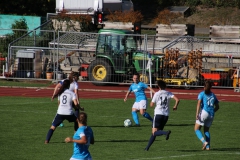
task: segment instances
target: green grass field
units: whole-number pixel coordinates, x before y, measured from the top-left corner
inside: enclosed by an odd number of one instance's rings
[[[7,86],[22,87],[47,87],[51,85],[52,84],[51,81],[45,81],[41,80],[43,81],[31,80],[10,80],[0,79],[0,86]]]
[[[95,144],[90,147],[90,151],[94,160],[138,160],[177,159],[190,160],[201,159],[214,160],[218,159],[231,160],[237,160],[240,156],[240,139],[239,134],[240,110],[239,103],[221,102],[220,109],[217,113],[213,124],[210,131],[211,135],[211,151],[201,151],[202,145],[195,135],[194,130],[196,101],[190,101],[182,100],[177,111],[171,111],[169,120],[164,130],[171,130],[172,134],[167,142],[163,136],[157,138],[148,152],[143,151],[148,142],[151,132],[151,123],[146,119],[140,116],[141,127],[123,127],[123,121],[128,118],[131,118],[131,107],[134,99],[130,99],[125,103],[119,99],[82,99],[81,103],[88,115],[88,125],[92,127],[95,137]],[[57,105],[57,101],[51,102],[49,98],[44,98],[0,97],[1,101],[0,106],[0,115],[1,119],[0,132],[0,160],[7,160],[64,160],[70,159],[74,145],[64,143],[65,137],[73,135],[73,123],[64,122],[65,126],[56,130],[49,144],[45,145],[44,142],[47,132],[56,113]],[[149,108],[148,111],[153,116],[153,108]]]

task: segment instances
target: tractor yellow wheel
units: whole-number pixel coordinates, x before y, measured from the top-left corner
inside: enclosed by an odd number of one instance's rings
[[[94,66],[94,67],[92,71],[92,74],[95,80],[101,81],[105,78],[107,74],[107,70],[106,70],[105,66],[101,65],[98,65]]]
[[[149,76],[146,74],[140,74],[139,79],[140,81],[144,83],[149,84],[150,80],[149,81]]]

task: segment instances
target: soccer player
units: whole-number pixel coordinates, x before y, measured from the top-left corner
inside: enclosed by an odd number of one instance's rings
[[[140,126],[139,120],[137,112],[140,111],[140,114],[144,117],[151,121],[152,122],[153,120],[151,116],[146,112],[147,106],[147,98],[145,93],[145,89],[148,89],[154,93],[156,92],[150,87],[149,87],[144,83],[139,81],[139,74],[135,73],[133,76],[133,81],[134,83],[130,86],[128,91],[125,96],[124,101],[125,102],[126,102],[128,97],[131,92],[134,92],[136,100],[135,101],[132,107],[132,116],[134,121],[136,125],[134,126]]]
[[[74,72],[71,72],[68,77],[68,78],[70,81],[70,85],[69,90],[73,91],[76,95],[77,97],[77,102],[79,105],[79,100],[78,87],[79,89],[78,85],[77,80],[78,82],[78,76],[79,78],[78,74],[74,74]],[[54,96],[59,88],[61,87],[65,79],[63,80],[61,80],[55,87],[51,101],[52,100],[53,102]],[[76,114],[79,114],[79,110],[75,110]],[[58,126],[62,127],[63,125],[63,123],[62,123]]]
[[[153,107],[155,103],[156,105],[154,111],[154,118],[152,128],[152,134],[150,138],[147,146],[144,151],[148,151],[150,147],[155,140],[156,136],[166,135],[166,140],[168,140],[171,133],[171,131],[164,131],[163,129],[168,120],[169,114],[169,103],[171,98],[173,98],[175,100],[175,104],[173,108],[173,110],[177,110],[178,105],[180,101],[177,97],[170,92],[165,90],[166,86],[166,84],[164,81],[160,80],[156,82],[158,83],[157,84],[159,89],[159,91],[155,93],[152,100],[150,104],[150,107]]]
[[[213,92],[211,92],[211,89],[212,85],[210,81],[206,81],[204,85],[204,91],[200,92],[198,96],[198,101],[196,109],[196,120],[194,129],[197,137],[202,143],[202,150],[210,150],[210,134],[209,129],[212,123],[214,118],[215,112],[219,110],[219,102],[217,98]],[[200,130],[203,125],[204,127],[204,133],[206,140],[204,138]]]
[[[91,127],[87,126],[87,115],[85,112],[81,112],[78,117],[77,120],[79,128],[78,129],[75,133],[73,137],[74,138],[69,137],[65,138],[65,142],[67,143],[72,142],[74,143],[73,149],[74,148],[73,154],[70,160],[92,160],[91,154],[90,153],[88,149],[90,145],[90,144],[94,144],[94,135],[92,130]]]
[[[68,120],[70,122],[74,122],[74,128],[75,132],[78,128],[78,125],[76,120],[78,116],[74,115],[73,110],[72,108],[75,107],[75,109],[79,109],[84,110],[84,108],[81,108],[77,102],[77,98],[75,93],[69,90],[70,84],[70,80],[66,79],[67,80],[64,80],[62,85],[55,95],[52,97],[54,98],[58,96],[58,108],[57,113],[48,132],[46,137],[45,144],[48,144],[57,126],[59,126],[64,120]],[[73,102],[76,105],[72,105]]]

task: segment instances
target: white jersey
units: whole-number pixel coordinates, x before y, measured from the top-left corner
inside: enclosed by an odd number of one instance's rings
[[[69,90],[73,91],[74,92],[76,90],[78,90],[78,83],[75,81],[73,81],[70,85]]]
[[[68,89],[67,89],[58,97],[59,103],[59,104],[58,108],[57,113],[63,115],[71,115],[73,114],[72,103],[74,102],[72,102],[75,98],[76,100],[76,94]]]
[[[156,104],[156,106],[154,110],[154,115],[163,115],[168,116],[169,114],[169,105],[170,99],[174,97],[174,96],[171,92],[164,90],[159,90],[159,91],[155,93],[153,97],[152,102]]]
[[[73,91],[73,92],[78,89],[78,83],[75,81],[73,81],[70,85],[69,90]],[[63,81],[66,79],[60,81],[61,86],[62,84],[63,86]]]

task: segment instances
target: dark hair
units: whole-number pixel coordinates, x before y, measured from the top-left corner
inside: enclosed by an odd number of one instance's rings
[[[166,88],[166,84],[165,81],[161,80],[158,80],[157,83],[158,87],[164,90]]]
[[[135,75],[139,78],[140,77],[139,73],[134,73],[133,76]]]
[[[211,92],[212,83],[209,81],[205,81],[204,88],[205,94],[210,94]]]
[[[79,123],[84,124],[82,125],[87,125],[87,114],[86,113],[81,111],[78,116],[77,118]]]
[[[70,85],[70,80],[68,79],[66,79],[64,80],[62,85],[56,93],[55,93],[54,97],[60,96],[66,89],[69,89]]]
[[[71,72],[68,77],[68,78],[70,82],[70,85],[73,81],[73,73],[75,72]]]

